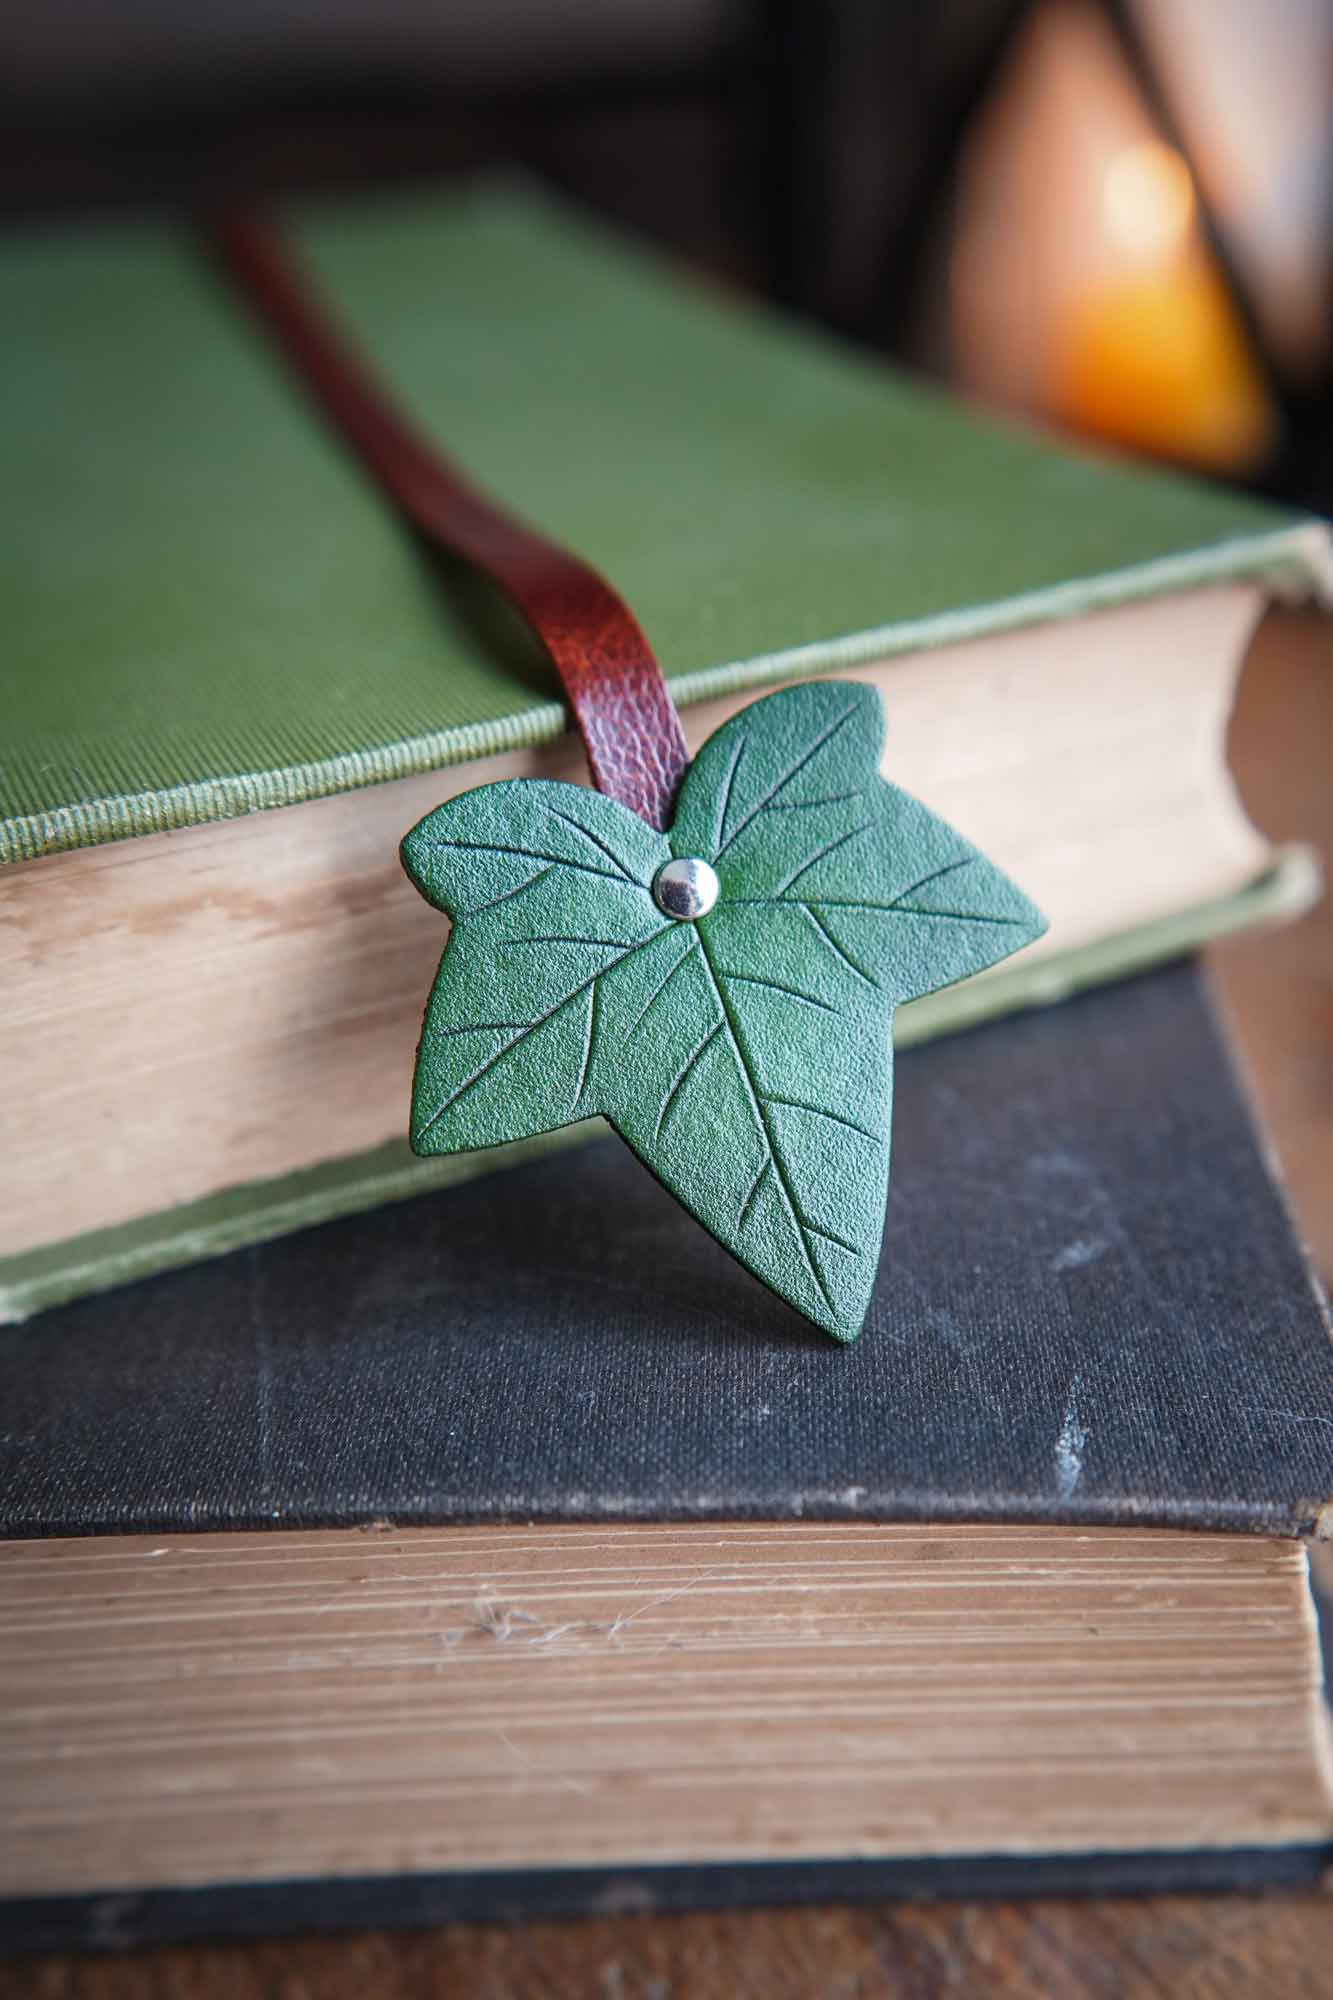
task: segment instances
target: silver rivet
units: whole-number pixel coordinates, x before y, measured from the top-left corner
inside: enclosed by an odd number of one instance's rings
[[[660,909],[671,918],[681,921],[693,920],[708,913],[716,904],[720,890],[718,877],[709,863],[700,859],[683,858],[670,860],[658,871],[653,883],[653,894]]]

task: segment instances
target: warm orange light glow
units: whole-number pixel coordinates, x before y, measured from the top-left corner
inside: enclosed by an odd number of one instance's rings
[[[962,178],[952,271],[952,333],[960,376],[978,393],[998,403],[1051,415],[1068,428],[1159,456],[1233,473],[1256,469],[1272,451],[1279,421],[1230,292],[1204,234],[1190,164],[1157,130],[1101,10],[1089,0],[1041,0],[1029,17],[1007,87],[997,92],[970,141]]]
[[[1108,165],[1102,189],[1102,211],[1106,227],[1119,247],[1140,262],[1163,262],[1177,255],[1187,243],[1194,220],[1195,196],[1189,168],[1179,153],[1165,144],[1151,139],[1130,146],[1119,152]]]
[[[1076,427],[1142,450],[1225,472],[1258,464],[1273,442],[1273,415],[1223,283],[1201,252],[1165,269],[1151,268],[1114,278],[1069,305],[1057,369],[1048,391],[1052,405]]]

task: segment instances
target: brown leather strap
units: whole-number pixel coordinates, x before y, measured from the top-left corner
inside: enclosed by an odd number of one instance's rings
[[[595,569],[509,516],[472,487],[409,427],[338,333],[270,227],[254,218],[227,218],[209,232],[225,266],[266,322],[304,385],[417,533],[489,574],[528,619],[553,661],[575,714],[595,784],[660,829],[668,826],[688,755],[680,720],[650,646],[629,608]]]

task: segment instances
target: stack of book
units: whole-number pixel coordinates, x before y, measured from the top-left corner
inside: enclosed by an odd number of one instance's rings
[[[1270,849],[1245,818],[1226,774],[1225,722],[1248,638],[1268,599],[1327,590],[1326,532],[1265,507],[994,427],[824,341],[707,294],[526,190],[307,214],[301,247],[413,414],[501,500],[598,564],[641,615],[696,742],[760,687],[832,672],[876,683],[890,718],[886,771],[984,848],[1046,908],[1051,932],[1011,964],[903,1012],[889,1229],[866,1331],[840,1350],[761,1289],[598,1131],[450,1162],[413,1162],[401,1138],[421,1008],[444,932],[398,872],[397,840],[440,797],[497,775],[579,773],[547,670],[489,596],[422,561],[186,243],[140,228],[11,247],[14,532],[0,553],[10,658],[0,738],[0,910],[7,930],[0,1364],[0,1939],[64,1945],[319,1923],[925,1889],[1273,1881],[1316,1877],[1333,1847],[1333,1796],[1303,1542],[1333,1514],[1333,1356],[1326,1317],[1188,950],[1211,935],[1306,906],[1318,887],[1309,855]]]

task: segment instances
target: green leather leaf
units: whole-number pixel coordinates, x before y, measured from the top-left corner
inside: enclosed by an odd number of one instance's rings
[[[425,818],[403,842],[404,863],[421,893],[455,920],[427,1010],[414,1087],[411,1142],[418,1153],[445,1153],[523,1138],[600,1112],[682,1203],[754,1274],[837,1339],[854,1339],[864,1319],[878,1260],[888,1182],[894,1006],[998,962],[1044,930],[1041,914],[1009,880],[939,818],[879,776],[883,710],[874,689],[828,681],[781,691],[753,704],[711,737],[687,772],[671,832],[663,836],[614,800],[575,785],[511,780],[464,793]],[[665,917],[652,895],[654,875],[670,857],[708,860],[721,884],[715,908],[691,922]]]

